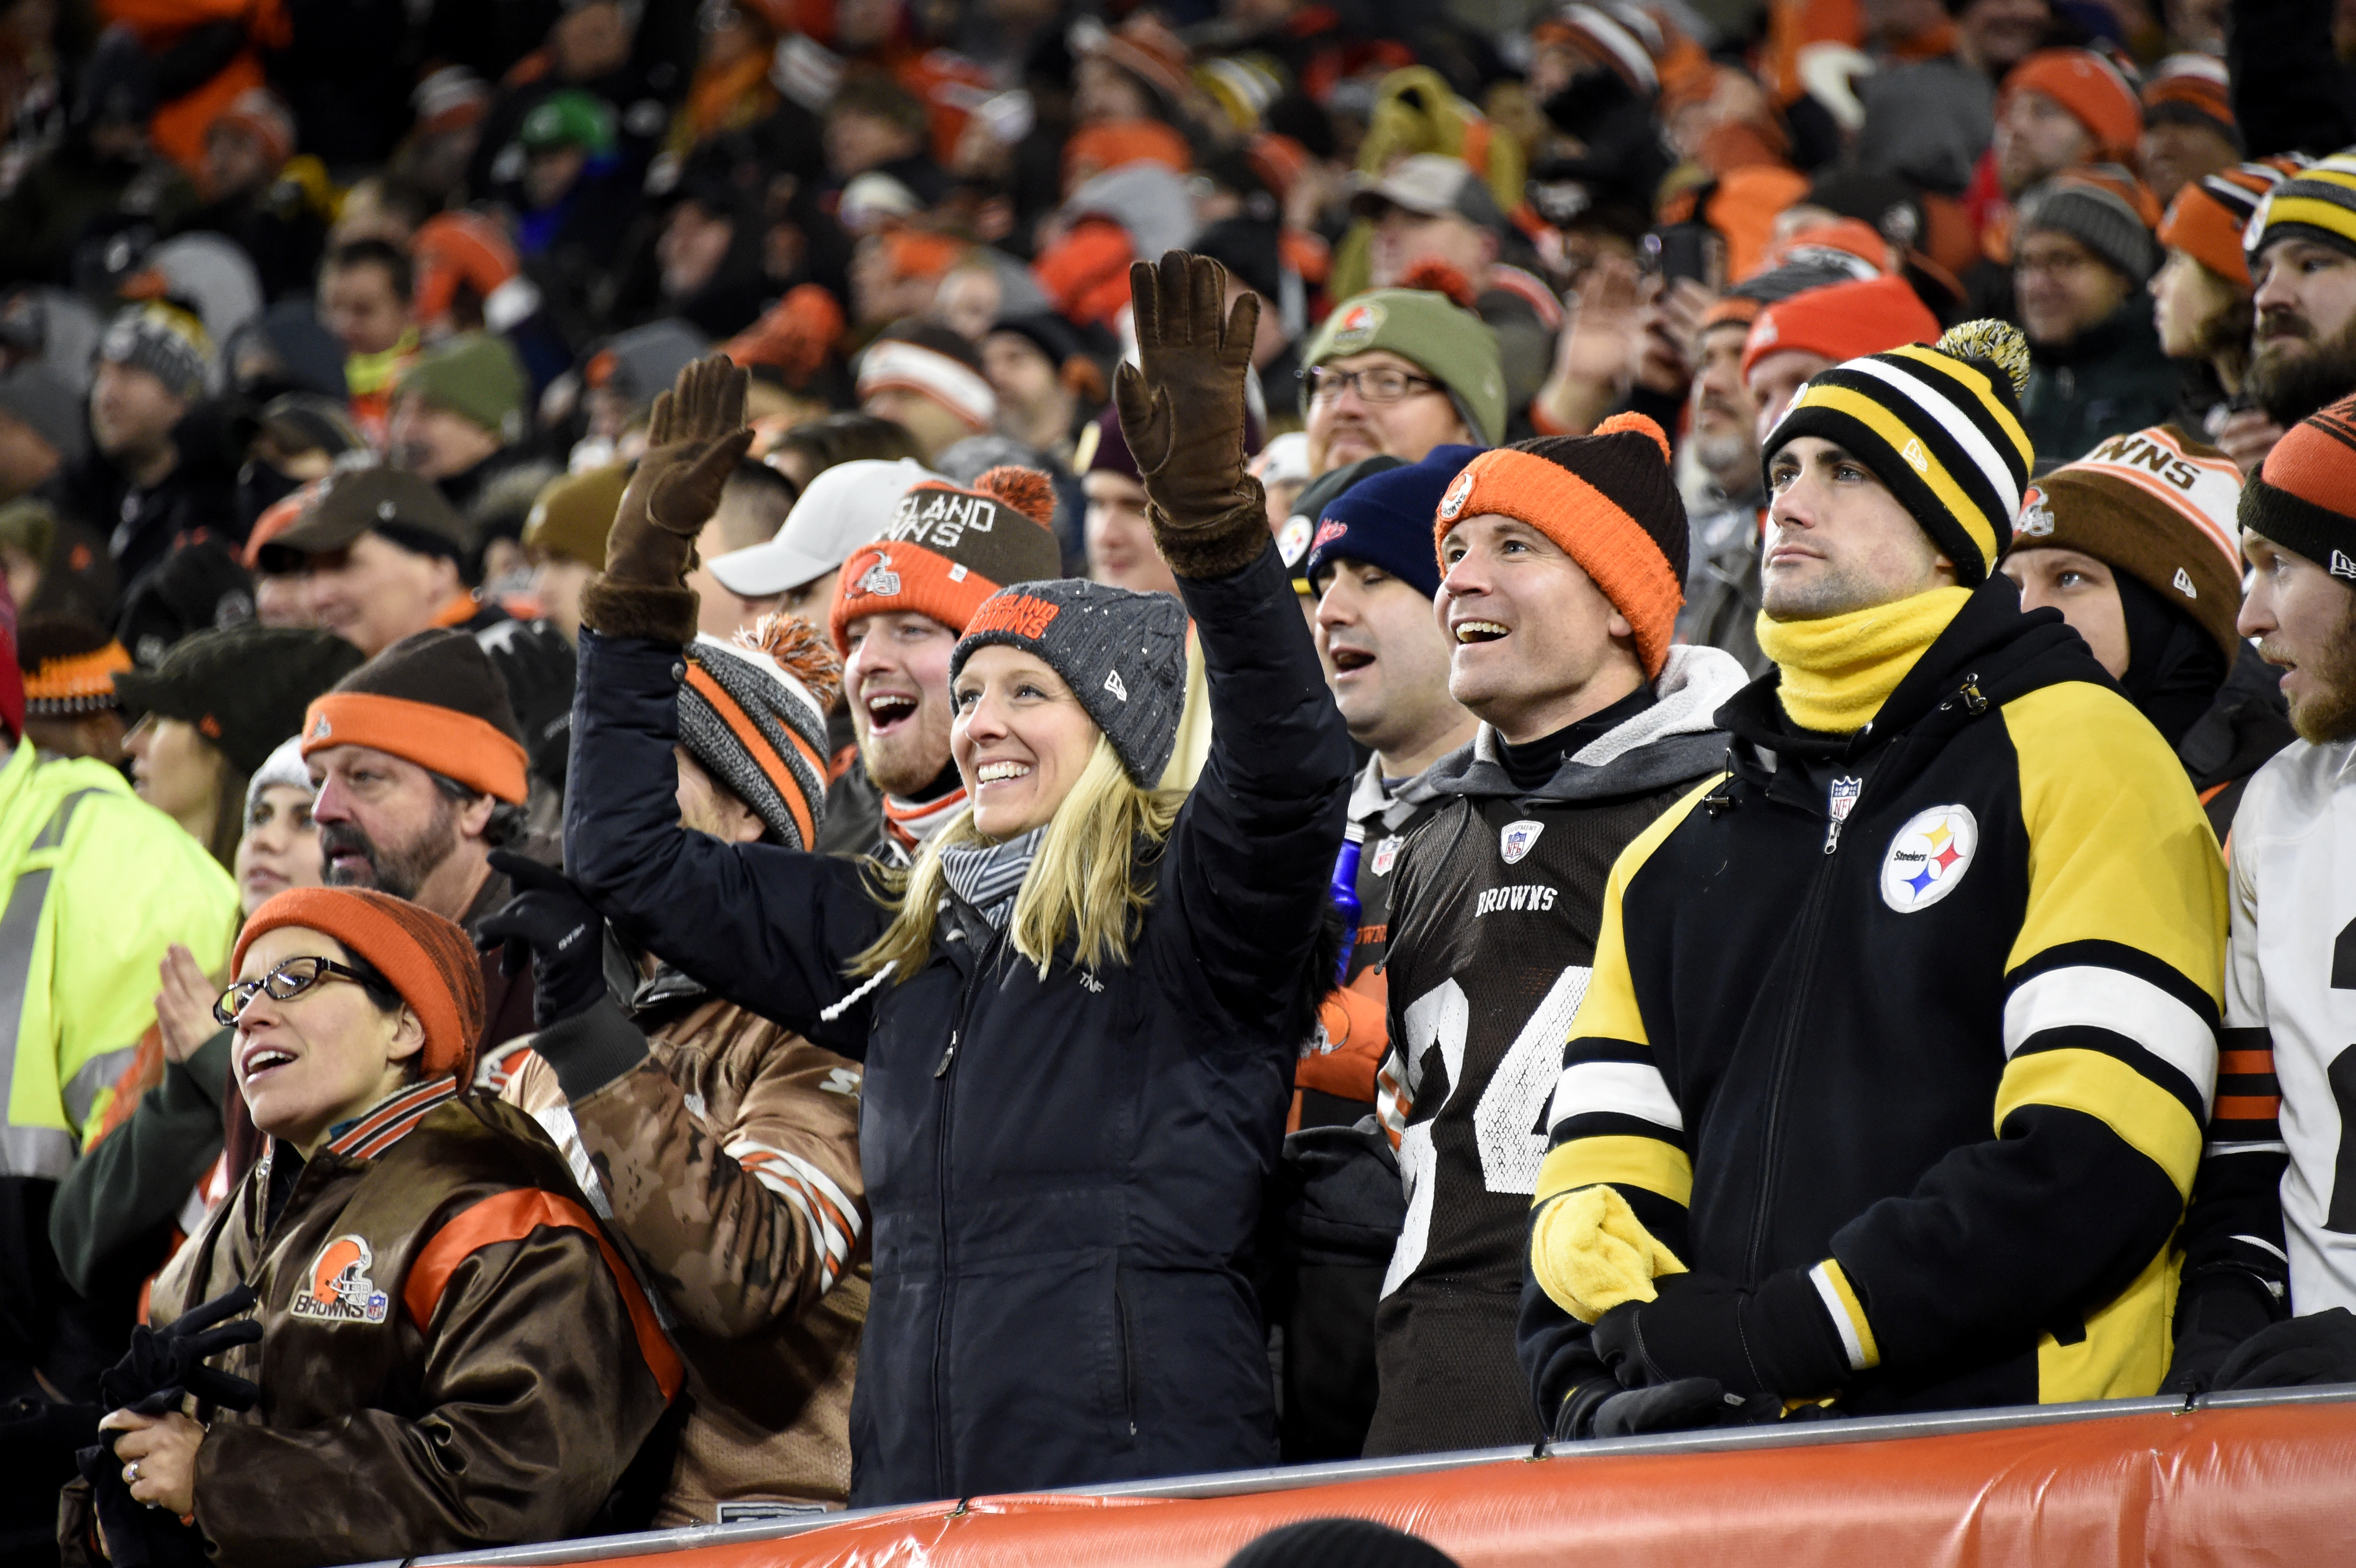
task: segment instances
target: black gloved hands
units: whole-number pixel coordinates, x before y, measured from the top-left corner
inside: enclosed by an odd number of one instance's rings
[[[100,1395],[108,1409],[131,1409],[144,1414],[155,1414],[177,1404],[185,1392],[220,1408],[241,1412],[253,1408],[261,1391],[249,1380],[204,1365],[204,1360],[232,1347],[259,1341],[262,1326],[253,1318],[225,1322],[253,1307],[257,1296],[242,1283],[224,1295],[193,1308],[159,1330],[142,1324],[133,1329],[130,1349],[123,1360],[100,1376]]]
[[[1663,1275],[1655,1281],[1658,1295],[1654,1302],[1627,1302],[1605,1314],[1591,1330],[1594,1351],[1624,1389],[1654,1389],[1692,1379],[1709,1379],[1740,1399],[1760,1394],[1804,1398],[1828,1392],[1844,1381],[1849,1371],[1847,1356],[1814,1286],[1801,1271],[1786,1271],[1747,1291],[1713,1277],[1687,1274]]]
[[[252,1317],[226,1322],[251,1308],[258,1298],[249,1285],[243,1285],[193,1308],[159,1330],[142,1324],[134,1329],[129,1353],[100,1377],[101,1394],[107,1406],[152,1416],[173,1411],[188,1393],[218,1407],[241,1412],[251,1410],[260,1398],[260,1389],[249,1380],[203,1364],[208,1358],[262,1339],[262,1326]],[[91,1487],[93,1506],[115,1568],[203,1568],[210,1562],[200,1532],[133,1499],[114,1451],[120,1433],[105,1432],[100,1444],[77,1451],[76,1467]]]
[[[1247,383],[1260,304],[1248,291],[1229,309],[1226,302],[1226,272],[1215,261],[1173,250],[1157,265],[1133,261],[1130,272],[1140,367],[1118,367],[1113,389],[1125,438],[1139,466],[1158,547],[1176,574],[1197,579],[1228,575],[1251,563],[1268,545],[1243,525],[1266,532],[1264,499],[1246,467]]]
[[[2259,1276],[2238,1267],[2216,1267],[2183,1281],[2175,1313],[2175,1346],[2169,1373],[2158,1392],[2172,1394],[2195,1394],[2219,1386],[2221,1369],[2238,1349],[2277,1322],[2285,1309]]]
[[[2213,1388],[2218,1391],[2308,1386],[2356,1381],[2356,1317],[2344,1308],[2339,1307],[2291,1318],[2260,1330],[2226,1356],[2217,1370]]]
[[[514,976],[530,962],[535,981],[533,1009],[535,1028],[541,1029],[588,1010],[606,992],[603,964],[603,918],[576,886],[557,870],[510,851],[493,850],[488,858],[493,869],[508,877],[517,891],[509,903],[480,924],[476,944],[486,953],[503,943],[502,972]]]

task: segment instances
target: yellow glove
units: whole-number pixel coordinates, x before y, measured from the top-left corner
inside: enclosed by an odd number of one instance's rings
[[[1656,1298],[1655,1277],[1687,1272],[1686,1265],[1645,1230],[1624,1198],[1607,1184],[1579,1189],[1552,1200],[1540,1212],[1532,1232],[1531,1265],[1535,1278],[1554,1302],[1580,1321],[1590,1324],[1626,1301],[1650,1302]]]

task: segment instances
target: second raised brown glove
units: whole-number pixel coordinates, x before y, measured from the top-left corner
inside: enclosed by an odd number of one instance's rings
[[[1173,250],[1156,265],[1135,261],[1130,271],[1141,367],[1120,366],[1113,387],[1123,430],[1147,493],[1157,545],[1174,573],[1198,579],[1226,576],[1249,564],[1269,544],[1260,485],[1246,472],[1246,389],[1259,306],[1258,296],[1246,292],[1230,311],[1226,303],[1226,274],[1217,261]]]

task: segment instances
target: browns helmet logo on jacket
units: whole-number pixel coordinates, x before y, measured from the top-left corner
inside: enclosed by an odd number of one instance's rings
[[[330,1240],[321,1250],[309,1271],[309,1288],[296,1295],[290,1306],[294,1316],[336,1322],[384,1322],[389,1310],[389,1296],[377,1289],[369,1273],[373,1261],[372,1248],[364,1238],[348,1233]]]

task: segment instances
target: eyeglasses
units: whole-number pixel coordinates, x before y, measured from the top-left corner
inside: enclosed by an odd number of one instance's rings
[[[1354,388],[1366,404],[1390,404],[1414,394],[1440,389],[1440,384],[1435,379],[1390,368],[1378,368],[1352,372],[1315,367],[1300,374],[1312,401],[1323,402],[1336,399],[1346,389]]]
[[[261,979],[237,982],[224,988],[211,1009],[217,1021],[224,1026],[234,1026],[245,1007],[257,994],[266,992],[274,1001],[288,1001],[331,977],[363,985],[363,977],[357,970],[321,956],[299,956],[288,959]]]

